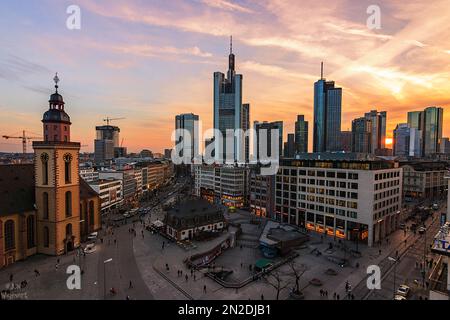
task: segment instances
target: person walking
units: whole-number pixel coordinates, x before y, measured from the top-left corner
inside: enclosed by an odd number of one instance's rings
[[[206,295],[207,290],[206,289],[206,285],[204,285],[203,287],[203,291]]]
[[[129,289],[132,289],[133,287],[132,281],[130,279],[129,285]]]

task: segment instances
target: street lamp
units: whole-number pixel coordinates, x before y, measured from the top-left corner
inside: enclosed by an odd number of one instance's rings
[[[398,258],[396,259],[389,256],[388,259],[389,261],[394,262],[394,279],[393,283],[394,281],[393,292],[393,298],[395,298],[396,288],[396,269]]]
[[[112,262],[113,259],[111,258],[106,260],[102,263],[104,263],[104,269],[103,267],[104,274],[103,272],[104,277],[103,281],[104,287],[104,299],[106,299],[106,271],[105,273],[106,265],[107,263]]]

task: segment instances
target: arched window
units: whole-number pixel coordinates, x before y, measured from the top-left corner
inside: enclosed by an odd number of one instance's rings
[[[49,228],[45,226],[43,230],[44,246],[45,247],[49,247]]]
[[[43,153],[41,154],[42,172],[42,183],[45,185],[49,184],[48,183],[48,163],[49,157],[47,153]]]
[[[65,211],[66,217],[68,217],[72,216],[72,195],[71,191],[67,191],[65,194]]]
[[[35,246],[35,219],[33,215],[31,215],[27,217],[27,245],[28,249],[34,248]]]
[[[90,226],[94,226],[95,222],[95,217],[94,202],[95,201],[91,200],[89,202],[89,224]]]
[[[72,155],[70,154],[65,154],[63,158],[64,160],[64,167],[65,183],[71,183],[71,169]]]
[[[71,225],[70,223],[66,225],[66,236],[71,235],[72,235],[72,223]]]
[[[11,250],[15,248],[15,224],[13,220],[7,220],[4,226],[5,250],[6,251]]]
[[[43,219],[48,219],[49,217],[49,200],[48,193],[46,192],[44,192],[42,196],[43,206]]]

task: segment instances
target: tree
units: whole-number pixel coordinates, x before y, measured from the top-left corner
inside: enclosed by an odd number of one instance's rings
[[[296,264],[294,260],[291,260],[288,264],[291,270],[291,275],[294,276],[295,280],[295,285],[294,292],[298,294],[299,292],[300,294],[299,282],[301,277],[307,269],[306,266]]]
[[[283,280],[280,273],[277,271],[272,271],[267,277],[265,280],[271,286],[276,290],[276,300],[279,300],[279,295],[282,290],[286,288],[289,284],[289,283]]]

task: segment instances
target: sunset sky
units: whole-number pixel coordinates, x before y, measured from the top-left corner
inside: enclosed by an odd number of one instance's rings
[[[52,77],[58,71],[60,90],[72,121],[72,140],[87,145],[81,151],[92,151],[96,125],[101,125],[106,116],[127,118],[113,123],[120,127],[125,146],[133,152],[147,148],[159,153],[173,144],[170,140],[175,114],[192,112],[199,115],[205,129],[212,126],[213,71],[226,72],[229,47],[229,36],[233,34],[233,43],[237,72],[243,74],[243,102],[250,102],[251,122],[284,120],[285,134],[293,132],[296,114],[304,114],[309,123],[312,138],[313,84],[320,76],[320,62],[324,60],[324,77],[343,89],[342,131],[350,128],[352,119],[372,109],[388,112],[388,138],[397,123],[406,122],[406,111],[421,110],[428,106],[444,107],[444,136],[450,136],[450,5],[448,0],[348,1],[305,0],[297,1],[168,0],[162,1],[142,0],[112,1],[2,0],[0,7],[0,135],[18,135],[23,129],[40,135],[42,114],[48,107],[48,96],[54,91]],[[375,3],[381,7],[381,30],[369,30],[366,25],[367,7]],[[81,30],[66,29],[67,7],[73,3],[81,8]],[[21,142],[1,139],[0,151],[21,151]]]

